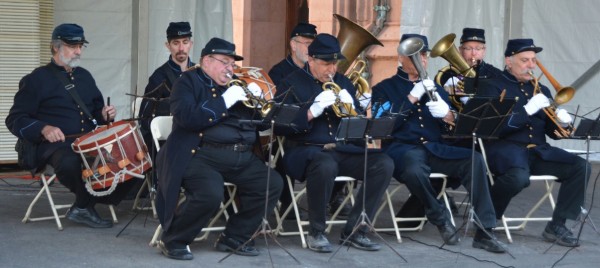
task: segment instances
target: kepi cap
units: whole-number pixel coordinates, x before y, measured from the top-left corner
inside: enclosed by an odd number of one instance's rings
[[[339,42],[336,37],[329,34],[322,33],[317,35],[311,44],[308,48],[308,52],[309,56],[326,61],[342,60],[346,59],[342,53],[340,47]]]
[[[537,53],[541,52],[544,48],[535,46],[532,39],[512,39],[508,41],[507,46],[505,52],[505,57],[509,57],[518,53],[526,51],[533,51]]]
[[[223,39],[214,37],[215,38],[210,39],[206,46],[202,49],[201,56],[203,57],[207,55],[214,54],[220,54],[229,56],[233,57],[235,61],[239,61],[245,59],[241,56],[236,54],[235,49],[235,44],[229,42]]]
[[[313,39],[315,38],[317,34],[316,30],[316,26],[312,24],[301,22],[296,25],[292,31],[290,38],[292,38],[296,36],[300,36]]]
[[[167,37],[168,40],[176,38],[191,37],[192,35],[191,28],[189,22],[170,22],[168,27],[166,31]]]
[[[485,33],[484,29],[472,28],[463,28],[463,33],[460,39],[461,44],[465,42],[471,41],[475,41],[480,42],[485,44],[485,37],[484,33]]]
[[[68,44],[72,44],[89,43],[85,38],[83,28],[77,24],[65,23],[66,24],[61,24],[56,27],[53,31],[52,36],[52,40],[61,40]]]

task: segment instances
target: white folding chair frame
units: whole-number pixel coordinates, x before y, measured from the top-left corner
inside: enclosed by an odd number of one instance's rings
[[[387,227],[375,228],[376,231],[383,231],[385,232],[394,231],[396,235],[398,243],[402,243],[401,231],[421,231],[424,225],[427,220],[426,216],[420,217],[396,217],[396,213],[393,204],[392,197],[406,185],[403,184],[399,184],[391,190],[386,190],[386,195],[374,218],[373,224],[374,226],[379,215],[387,204],[391,215],[392,227]],[[442,179],[442,187],[436,198],[443,198],[446,209],[448,209],[451,221],[454,226],[455,224],[451,211],[449,202],[445,191],[447,183],[447,175],[440,173],[430,173],[430,179]],[[398,222],[406,222],[408,221],[420,221],[419,225],[415,227],[402,228],[398,226]]]
[[[510,231],[513,230],[524,230],[524,229],[528,221],[551,221],[552,217],[531,217],[546,200],[549,202],[553,212],[555,207],[555,203],[552,191],[553,191],[554,182],[558,180],[557,177],[550,175],[531,175],[529,178],[530,182],[543,181],[545,185],[545,192],[532,208],[528,211],[525,217],[507,217],[506,214],[502,215],[502,226],[494,228],[497,230],[504,230],[508,240],[511,244],[513,241]],[[494,179],[487,163],[487,158],[483,144],[483,141],[479,138],[478,140],[488,174],[491,186],[494,184]],[[521,222],[516,225],[509,225],[509,222]]]
[[[58,230],[62,231],[63,227],[60,219],[65,217],[66,213],[59,215],[58,210],[61,209],[66,209],[70,208],[73,204],[55,204],[50,188],[50,186],[56,178],[56,174],[52,174],[49,179],[43,171],[40,175],[40,179],[42,183],[42,187],[36,195],[30,204],[22,221],[23,223],[39,221],[48,220],[54,219],[57,225]],[[52,216],[31,217],[32,212],[33,208],[37,203],[43,194],[47,194],[46,195],[52,214]],[[109,204],[109,209],[114,223],[118,222],[113,206]]]

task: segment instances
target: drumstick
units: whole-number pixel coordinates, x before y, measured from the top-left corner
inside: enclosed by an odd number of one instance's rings
[[[106,116],[108,124],[106,125],[108,125],[107,128],[110,126],[111,121],[109,116],[108,109],[107,112]],[[107,106],[110,106],[110,96],[108,96],[107,99]]]

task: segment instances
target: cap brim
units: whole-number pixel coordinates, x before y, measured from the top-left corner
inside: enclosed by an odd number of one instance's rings
[[[73,40],[63,39],[59,39],[62,41],[68,44],[83,44],[83,43],[87,44],[89,43],[88,41],[84,39],[85,40]]]
[[[527,51],[535,51],[533,52],[538,53],[542,51],[544,49],[541,47],[525,47],[527,48],[523,48],[517,51],[515,54]]]
[[[234,61],[240,61],[244,59],[242,56],[236,54],[230,53],[220,53],[216,52],[211,54],[219,54],[229,56],[234,58]]]

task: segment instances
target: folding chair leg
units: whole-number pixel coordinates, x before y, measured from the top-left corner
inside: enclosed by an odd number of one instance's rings
[[[31,221],[31,222],[38,221],[54,219],[57,225],[58,230],[63,230],[63,227],[61,223],[60,218],[64,218],[66,215],[58,215],[58,209],[70,208],[72,205],[55,205],[50,191],[49,186],[55,179],[57,175],[53,175],[47,179],[45,175],[41,173],[41,179],[43,186],[35,197],[30,204],[22,221],[24,223]],[[53,216],[41,217],[31,218],[32,209],[39,200],[42,194],[46,193],[51,209]]]
[[[158,241],[160,234],[161,236],[162,230],[162,225],[159,224],[153,235],[153,236],[149,244],[149,246],[154,247],[158,245]]]
[[[147,175],[142,185],[136,195],[133,205],[132,210],[152,210],[154,219],[155,218],[157,218],[157,214],[156,210],[155,201],[152,195],[153,191],[151,181],[151,177]],[[150,207],[142,207],[141,204],[141,194],[143,193],[144,189],[145,188],[146,188],[148,192],[148,198],[150,198]]]

